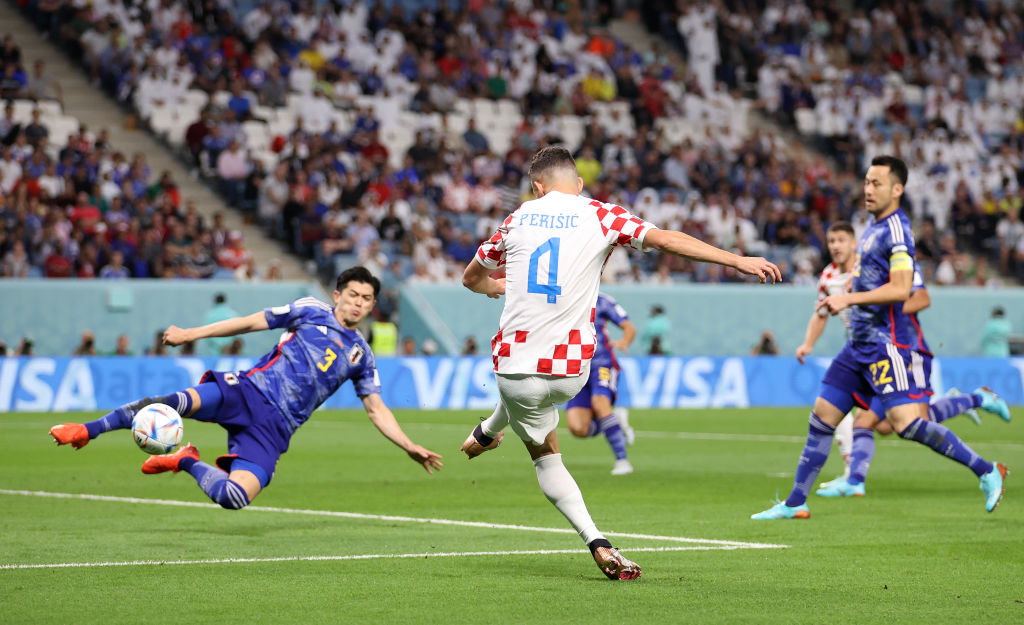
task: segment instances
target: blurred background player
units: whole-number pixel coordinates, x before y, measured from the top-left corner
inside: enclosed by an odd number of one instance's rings
[[[166,344],[176,345],[212,337],[224,337],[273,328],[286,330],[274,350],[261,358],[252,369],[240,373],[206,372],[198,385],[163,397],[151,397],[127,404],[97,420],[85,424],[69,423],[52,427],[50,433],[58,445],[71,444],[76,450],[106,431],[131,428],[133,415],[142,407],[157,402],[168,405],[184,417],[221,424],[228,432],[228,454],[218,458],[215,467],[200,461],[198,449],[189,443],[173,454],[153,455],[143,463],[142,472],[149,474],[187,470],[210,499],[228,510],[246,507],[272,479],[279,457],[287,450],[293,433],[308,420],[311,414],[347,380],[351,380],[371,422],[388,438],[430,473],[442,466],[440,455],[411,442],[379,395],[381,388],[373,353],[356,327],[374,309],[380,281],[363,267],[353,267],[339,274],[333,295],[335,308],[309,296],[289,304],[195,328],[169,327],[164,334]]]
[[[616,458],[611,475],[622,475],[632,473],[634,469],[627,457],[626,446],[633,443],[635,434],[628,422],[628,411],[624,408],[614,406],[617,395],[617,384],[620,368],[615,357],[614,348],[627,352],[636,335],[636,329],[625,310],[610,296],[599,292],[595,312],[596,348],[591,363],[589,378],[580,392],[568,402],[566,413],[569,430],[575,436],[583,438],[596,436],[603,433]],[[623,330],[623,336],[614,342],[609,338],[606,327],[609,321]]]
[[[796,357],[801,364],[805,364],[805,357],[811,354],[814,346],[826,327],[830,312],[820,304],[830,295],[848,292],[848,285],[852,277],[857,241],[854,229],[849,222],[837,221],[830,226],[827,232],[827,245],[832,262],[823,269],[819,277],[816,307],[808,322],[803,343],[796,349]],[[844,474],[839,479],[844,479],[848,476],[853,434],[853,412],[851,411],[842,420],[836,429],[835,439],[844,463]],[[839,314],[849,339],[850,321],[850,309],[846,309]]]
[[[866,492],[865,483],[869,466],[875,451],[874,432],[884,435],[892,434],[893,430],[885,418],[881,402],[877,396],[870,399],[855,397],[862,409],[857,414],[853,424],[850,458],[845,475],[829,482],[821,484],[816,494],[826,497],[864,496]],[[922,389],[926,398],[934,395],[931,385],[931,377],[933,354],[925,340],[917,313],[931,306],[931,301],[919,265],[915,262],[914,279],[910,298],[904,303],[902,312],[906,316],[911,340],[911,372],[918,387]],[[1009,422],[1011,417],[1008,405],[987,387],[982,387],[965,396],[957,388],[951,388],[945,397],[929,404],[920,404],[925,411],[921,418],[939,423],[961,414],[967,414],[975,423],[980,425],[980,419],[974,409],[979,407]],[[869,401],[869,406],[864,405],[864,401]]]
[[[806,503],[807,494],[828,456],[836,426],[853,406],[857,396],[877,395],[887,419],[900,436],[920,443],[966,466],[979,477],[987,511],[992,512],[1002,498],[1007,471],[1004,464],[985,461],[946,427],[923,418],[924,391],[908,373],[912,368],[909,323],[901,307],[911,296],[914,270],[914,241],[909,219],[899,205],[907,179],[907,169],[902,160],[887,155],[873,158],[864,180],[865,208],[876,219],[866,228],[859,241],[853,273],[852,292],[828,296],[822,303],[834,315],[852,306],[850,339],[825,373],[819,394],[809,418],[808,437],[798,463],[793,489],[785,501],[750,517],[755,520],[809,518],[810,513]]]
[[[556,431],[559,415],[557,406],[578,394],[586,382],[597,342],[593,325],[602,269],[615,246],[649,249],[732,267],[742,273],[758,276],[761,282],[782,280],[778,267],[762,258],[739,257],[680,232],[660,230],[617,205],[602,203],[580,195],[583,185],[571,153],[565,147],[544,147],[533,156],[528,173],[537,199],[523,203],[480,248],[463,273],[463,284],[472,291],[496,298],[506,295],[497,333],[492,340],[492,354],[500,401],[492,414],[474,429],[461,448],[470,459],[498,446],[508,425],[522,439],[535,466],[539,486],[551,503],[565,516],[589,548],[598,567],[611,579],[628,580],[640,577],[640,567],[617,552],[594,524],[577,484],[562,462]],[[490,277],[504,266],[505,278]]]

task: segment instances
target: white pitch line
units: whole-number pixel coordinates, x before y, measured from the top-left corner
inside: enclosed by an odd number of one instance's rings
[[[175,560],[171,561],[149,560],[110,562],[75,562],[36,564],[0,564],[0,570],[42,569],[51,568],[83,568],[137,566],[225,564],[242,563],[265,563],[311,561],[342,561],[357,560],[437,558],[532,555],[577,554],[588,553],[579,549],[532,550],[455,552],[436,552],[389,554],[367,554],[332,556],[294,556],[259,558],[229,558],[198,560]],[[707,545],[691,545],[693,546],[625,548],[629,553],[642,552],[668,552],[722,550],[785,548],[781,545],[757,547],[744,547],[736,545],[715,546]]]
[[[555,528],[444,519],[370,514],[338,511],[282,508],[250,505],[244,509],[253,511],[351,518],[370,520],[392,521],[522,531],[570,534],[578,534],[574,530],[567,528]],[[149,499],[88,494],[57,493],[53,492],[0,489],[0,495],[12,495],[127,503],[220,509],[219,505],[211,503],[157,499]],[[788,545],[680,537],[618,532],[604,532],[608,536],[648,540],[717,545],[738,548],[787,548]]]
[[[805,436],[771,435],[724,433],[678,432],[634,430],[638,438],[722,441],[797,443],[803,443],[807,440]],[[1024,449],[1024,444],[1004,441],[977,441],[970,444],[975,447],[991,446],[1012,449]],[[886,439],[877,440],[875,444],[883,446],[906,446],[906,442],[894,435]]]

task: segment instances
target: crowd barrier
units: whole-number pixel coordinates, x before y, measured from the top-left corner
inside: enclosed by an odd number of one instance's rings
[[[176,391],[196,383],[205,370],[240,371],[253,366],[252,358],[148,357],[100,357],[86,358],[50,357],[0,358],[0,412],[54,412],[108,410],[137,398]],[[775,406],[810,406],[816,395],[829,358],[812,358],[803,366],[791,357],[626,357],[620,358],[619,405],[637,408],[709,408]],[[377,359],[385,403],[394,408],[465,409],[491,410],[498,401],[490,357],[401,357]],[[1024,359],[950,358],[936,359],[931,383],[938,394],[953,386],[965,391],[987,384],[1013,404],[1024,405]],[[362,406],[348,383],[325,403],[325,408],[350,408]]]

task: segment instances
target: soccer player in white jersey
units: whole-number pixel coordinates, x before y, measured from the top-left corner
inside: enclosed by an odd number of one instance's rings
[[[640,577],[640,566],[619,554],[598,530],[587,509],[580,490],[562,462],[555,428],[559,418],[557,406],[575,396],[587,381],[596,343],[594,319],[602,269],[615,245],[649,249],[732,267],[744,274],[756,275],[761,282],[782,280],[778,267],[762,258],[742,257],[711,246],[683,233],[659,229],[618,206],[602,203],[580,195],[583,183],[570,152],[562,147],[545,147],[534,155],[528,172],[537,199],[523,203],[480,248],[465,270],[462,283],[471,290],[495,298],[506,295],[498,333],[492,338],[492,354],[500,400],[493,414],[476,427],[461,448],[470,459],[499,444],[507,425],[523,440],[534,464],[540,488],[585,541],[600,569],[611,579],[631,580]],[[490,277],[504,267],[504,277]]]
[[[828,310],[819,305],[829,296],[848,292],[854,264],[857,239],[852,225],[845,221],[837,221],[827,230],[827,246],[833,261],[822,270],[819,278],[816,308],[808,322],[803,343],[796,349],[796,356],[801,364],[805,364],[805,357],[811,354],[815,344],[825,329],[829,316]],[[849,475],[853,438],[853,410],[843,418],[836,430],[835,439],[845,466],[843,475],[832,481],[845,481]],[[850,309],[847,309],[838,314],[848,334],[850,325]],[[822,484],[823,489],[832,482]]]

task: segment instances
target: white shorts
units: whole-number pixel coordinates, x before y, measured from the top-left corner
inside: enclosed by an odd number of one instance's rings
[[[559,412],[557,406],[566,402],[577,395],[589,379],[589,363],[581,375],[576,377],[568,377],[522,374],[504,375],[496,374],[500,402],[495,412],[504,410],[510,426],[523,441],[539,446],[543,444],[548,434],[556,428],[559,420]]]

